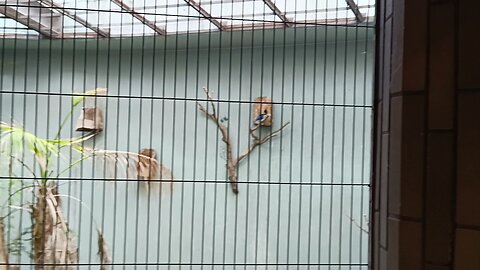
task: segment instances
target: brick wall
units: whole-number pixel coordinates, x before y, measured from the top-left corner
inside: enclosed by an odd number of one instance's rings
[[[373,228],[371,238],[371,264],[373,269],[424,269],[433,270],[454,269],[459,270],[480,269],[480,34],[480,1],[474,0],[457,1],[437,0],[382,0],[377,2],[378,10],[376,105],[373,199]]]

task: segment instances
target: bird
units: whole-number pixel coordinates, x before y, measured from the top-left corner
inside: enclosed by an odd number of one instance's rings
[[[267,110],[264,110],[263,113],[262,113],[255,118],[255,125],[259,125],[265,121],[270,117],[271,117],[271,115],[270,113],[269,115]]]

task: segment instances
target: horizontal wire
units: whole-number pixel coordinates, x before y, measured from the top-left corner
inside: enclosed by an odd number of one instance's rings
[[[244,17],[249,17],[272,16],[277,16],[273,11],[272,12],[243,14],[241,15]],[[316,10],[306,10],[302,11],[302,15],[308,14],[319,13],[323,13],[332,12],[336,10],[334,9],[320,9]],[[183,19],[173,19],[169,21],[162,21],[162,23],[176,22],[180,22],[191,21],[190,18],[185,18]],[[140,9],[141,10],[155,9],[154,5],[153,7],[147,6],[145,6]],[[73,25],[74,26],[64,26],[65,29],[79,28],[81,26],[77,26]],[[114,23],[110,23],[109,26],[122,26],[126,24]],[[295,12],[284,12],[284,15],[287,16],[291,15],[295,15]],[[85,15],[88,13],[86,12],[78,11],[76,16],[81,15]],[[343,11],[347,11],[351,8],[345,7],[343,8],[338,8],[339,10]],[[143,24],[142,22],[135,22],[128,25],[138,25]],[[372,8],[375,6],[363,6],[363,8]],[[185,3],[185,7],[189,7],[189,5]],[[137,11],[137,9],[134,10]],[[157,7],[160,8],[162,7]]]
[[[125,266],[129,265],[133,266],[137,265],[152,266],[214,266],[368,266],[368,263],[177,263],[143,262],[123,262],[121,263],[73,263],[69,264],[65,263],[44,263],[40,264],[34,263],[13,263],[9,264],[5,263],[0,263],[0,266],[4,265],[17,266],[99,266],[103,265],[120,266]]]
[[[109,95],[107,96],[88,96],[86,97],[101,99],[99,98],[126,99],[159,100],[191,101],[202,102],[227,103],[250,104],[255,104],[259,103],[258,101],[236,100],[213,99],[211,100],[204,98],[169,97],[149,96],[140,96],[118,95]],[[292,102],[284,102],[272,101],[272,104],[284,105],[301,106],[309,106],[332,107],[361,108],[373,108],[373,105],[353,104],[345,104],[323,103]],[[61,96],[72,97],[81,96],[85,97],[85,94],[65,93],[43,92],[31,92],[27,91],[23,92],[19,91],[0,90],[0,94],[4,93],[5,94],[28,95],[32,95],[39,96],[37,95],[54,96]]]
[[[245,22],[272,23],[276,23],[281,24],[285,22],[276,20],[267,20],[255,19],[214,16],[192,15],[173,14],[165,13],[145,12],[141,12],[135,11],[135,14],[153,16],[163,16],[168,17],[187,18],[196,19],[219,20],[240,21]],[[125,10],[117,10],[95,9],[85,8],[53,7],[55,9],[65,11],[83,11],[90,12],[113,13],[131,14],[133,13]],[[318,26],[340,26],[340,24],[333,25],[326,23],[293,21],[288,23],[293,25]],[[51,11],[52,7],[44,6],[38,6],[7,4],[0,4],[0,7],[19,7],[41,9],[47,9]],[[375,25],[366,25],[356,24],[352,25],[348,24],[341,24],[341,26],[349,27],[362,28],[375,28]],[[345,19],[347,18],[336,18],[338,20]],[[96,24],[102,27],[103,25]]]
[[[67,182],[70,181],[87,181],[110,182],[122,182],[159,183],[194,183],[219,184],[231,184],[230,180],[224,179],[226,180],[204,179],[203,180],[197,179],[186,178],[174,179],[173,181],[165,180],[160,180],[156,179],[148,180],[133,179],[123,178],[85,178],[63,177],[55,178],[53,177],[48,180],[63,181]],[[324,182],[303,182],[299,181],[293,182],[277,182],[255,181],[236,181],[236,183],[241,184],[273,185],[288,185],[311,186],[359,186],[368,187],[371,185],[367,183],[346,183]],[[19,180],[31,180],[42,179],[35,177],[23,177],[17,176],[13,177],[5,176],[0,176],[0,180],[10,180],[14,179]]]

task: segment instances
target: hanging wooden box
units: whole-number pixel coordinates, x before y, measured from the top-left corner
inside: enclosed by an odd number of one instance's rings
[[[103,113],[100,109],[96,108],[83,108],[83,109],[77,121],[76,127],[76,131],[91,132],[99,132],[103,130],[104,124],[103,117]]]
[[[153,149],[145,148],[140,151],[139,154],[140,155],[138,159],[137,172],[139,178],[142,179],[157,179],[159,175],[159,169],[158,162],[156,159],[156,155],[157,157],[156,151]],[[155,161],[151,160],[151,159],[154,159]],[[150,159],[146,157],[150,157]]]
[[[269,127],[272,125],[273,115],[272,105],[272,101],[270,98],[266,97],[258,97],[255,99],[254,108],[254,114],[253,118],[254,122],[259,115],[263,114],[267,114],[269,116],[262,122],[260,122],[260,125]]]

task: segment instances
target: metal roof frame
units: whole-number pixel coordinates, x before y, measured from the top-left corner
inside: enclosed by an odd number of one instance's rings
[[[221,22],[213,18],[212,17],[207,11],[200,6],[196,1],[192,0],[184,0],[188,5],[189,6],[194,9],[199,13],[206,19],[208,20],[214,25],[221,31],[225,31],[225,27],[221,24]]]
[[[60,37],[63,33],[63,20],[62,15],[42,6],[39,2],[26,0],[4,0],[4,4],[0,6],[0,13],[38,32],[44,36],[50,38],[55,38]]]
[[[61,14],[70,18],[87,28],[90,29],[102,37],[110,37],[109,31],[105,30],[93,25],[86,20],[62,7],[54,3],[53,1],[49,0],[36,0],[47,7],[49,7],[55,10]]]
[[[280,18],[285,25],[286,26],[288,27],[292,26],[292,23],[278,7],[270,0],[263,0],[264,4],[271,10],[272,10],[275,15]]]
[[[43,36],[48,38],[89,37],[111,37],[110,29],[100,25],[93,24],[79,14],[83,14],[90,10],[82,8],[80,12],[73,12],[57,3],[52,0],[0,0],[3,4],[0,3],[0,13],[38,32]],[[198,18],[203,18],[207,20],[212,24],[220,31],[230,31],[250,29],[259,29],[285,27],[293,27],[299,25],[348,25],[372,22],[371,17],[367,17],[360,12],[360,8],[372,8],[369,6],[363,6],[359,7],[354,0],[345,0],[347,5],[344,9],[351,9],[356,18],[343,18],[302,21],[295,20],[287,17],[288,12],[284,12],[271,0],[262,0],[264,5],[272,12],[268,14],[280,18],[281,22],[268,21],[260,22],[253,20],[249,23],[244,22],[230,25],[222,24],[221,19],[229,20],[234,18],[219,18],[212,16],[197,0],[185,0],[176,4],[176,5],[190,8],[199,14]],[[115,12],[126,13],[137,19],[136,23],[140,22],[153,30],[155,34],[164,35],[176,33],[167,33],[166,29],[159,26],[156,22],[151,20],[146,17],[148,15],[156,15],[144,11],[151,6],[137,7],[132,7],[123,0],[109,0],[113,3],[120,7],[121,11],[115,10]],[[95,33],[81,34],[64,33],[63,17],[68,17],[84,27],[93,31]],[[235,3],[250,2],[255,0],[209,0],[205,5],[213,5],[225,3]],[[181,21],[189,21],[192,16],[185,16]],[[330,10],[327,8],[323,9],[315,9],[316,12]],[[178,33],[184,33],[189,31],[178,31]],[[12,34],[4,34],[4,36],[9,36]],[[173,6],[171,4],[163,6]]]
[[[110,0],[117,5],[124,11],[130,14],[134,17],[153,30],[158,34],[162,35],[166,35],[167,34],[166,30],[157,26],[155,22],[152,21],[147,19],[144,15],[140,13],[135,11],[133,7],[131,7],[121,0]]]

